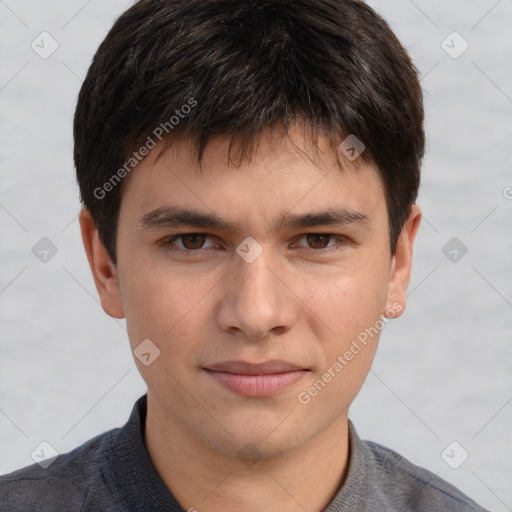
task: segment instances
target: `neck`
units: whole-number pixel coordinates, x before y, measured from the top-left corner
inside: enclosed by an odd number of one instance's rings
[[[158,404],[148,402],[148,414],[146,420],[146,445],[151,461],[165,484],[184,510],[203,512],[237,512],[241,510],[249,512],[284,512],[302,510],[314,512],[324,510],[342,485],[347,471],[349,450],[347,417],[338,419],[319,435],[300,446],[282,455],[268,459],[247,460],[243,465],[239,458],[220,452],[190,431],[181,421],[159,409]]]

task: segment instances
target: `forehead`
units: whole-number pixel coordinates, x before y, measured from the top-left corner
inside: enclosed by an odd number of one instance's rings
[[[188,141],[156,147],[136,168],[125,186],[120,212],[135,211],[143,215],[156,208],[193,205],[204,211],[214,212],[225,217],[238,217],[275,223],[278,212],[292,211],[318,211],[320,207],[334,209],[341,207],[368,215],[381,212],[385,201],[384,187],[380,174],[374,165],[363,162],[361,158],[350,162],[342,153],[334,154],[330,142],[322,139],[313,147],[308,139],[298,129],[285,136],[269,131],[256,140],[250,155],[238,161],[232,159],[233,150],[232,139],[227,136],[217,136],[209,141],[199,163],[196,151]]]

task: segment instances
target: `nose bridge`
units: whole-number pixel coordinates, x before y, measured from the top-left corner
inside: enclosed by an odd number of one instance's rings
[[[281,331],[289,329],[294,320],[294,308],[293,303],[283,283],[275,275],[277,265],[271,248],[266,248],[254,260],[244,259],[243,254],[235,259],[233,268],[229,275],[230,282],[227,292],[223,298],[219,319],[224,330],[231,330],[244,331],[247,337],[257,339],[264,337],[271,331]]]
[[[276,279],[270,269],[272,268],[272,258],[270,249],[268,249],[252,262],[248,262],[243,260],[237,262],[235,271],[237,286],[241,295],[244,300],[249,299],[251,302],[251,296],[255,298],[263,298],[267,299],[265,303],[270,304],[275,298]]]

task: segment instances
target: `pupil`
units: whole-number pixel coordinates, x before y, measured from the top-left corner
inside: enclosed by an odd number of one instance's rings
[[[325,248],[326,246],[326,242],[328,238],[328,236],[319,234],[315,234],[311,235],[308,235],[308,242],[315,248]],[[323,241],[325,243],[322,243],[322,239]]]
[[[204,241],[204,235],[198,234],[193,234],[191,235],[186,235],[184,238],[184,245],[187,247],[187,244],[193,246],[188,248],[192,248],[196,249],[201,247],[203,245]]]

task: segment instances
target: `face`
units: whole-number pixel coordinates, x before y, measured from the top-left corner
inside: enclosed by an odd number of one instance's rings
[[[304,141],[297,130],[277,144],[264,137],[251,160],[237,167],[227,161],[229,140],[220,137],[208,144],[200,171],[188,146],[180,145],[157,158],[155,150],[134,170],[123,192],[117,236],[117,268],[110,267],[97,238],[86,245],[103,306],[111,316],[126,317],[132,351],[146,355],[135,360],[147,384],[150,411],[166,422],[180,424],[190,437],[221,453],[234,455],[249,442],[265,457],[288,452],[347,420],[348,409],[368,373],[376,349],[380,330],[391,317],[400,316],[405,306],[405,292],[409,278],[411,249],[420,216],[416,207],[407,222],[395,256],[390,255],[384,186],[377,169],[358,160],[339,167],[328,150],[313,157],[298,149]]]

